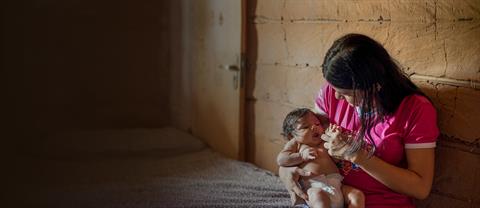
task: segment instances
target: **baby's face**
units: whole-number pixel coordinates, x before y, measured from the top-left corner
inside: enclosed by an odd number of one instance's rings
[[[324,130],[320,122],[316,116],[311,112],[308,112],[308,113],[298,120],[296,124],[294,135],[294,139],[298,142],[303,144],[312,145],[317,145],[322,142],[322,141],[320,137],[324,132]]]

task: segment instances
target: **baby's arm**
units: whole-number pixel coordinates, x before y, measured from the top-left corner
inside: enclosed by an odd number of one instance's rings
[[[280,152],[277,157],[277,162],[279,166],[285,166],[283,167],[291,166],[295,166],[300,164],[303,163],[303,159],[300,153],[298,152],[297,151],[298,147],[298,143],[293,139],[292,139],[286,143],[284,147]]]
[[[298,151],[299,147],[299,144],[293,139],[286,143],[282,151],[278,154],[277,158],[277,162],[279,166],[284,166],[284,167],[300,165],[302,163],[306,161],[315,159],[317,155],[317,153],[315,149],[310,147],[304,148],[303,147],[301,152]]]

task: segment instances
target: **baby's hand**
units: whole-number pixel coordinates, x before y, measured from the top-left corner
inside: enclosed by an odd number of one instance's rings
[[[300,153],[301,156],[304,161],[312,160],[316,158],[318,155],[318,154],[315,148],[310,147],[306,147],[308,148],[303,149]]]

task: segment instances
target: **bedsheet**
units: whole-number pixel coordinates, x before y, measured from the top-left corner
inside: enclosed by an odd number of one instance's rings
[[[210,149],[196,138],[170,127],[159,129],[143,129],[76,133],[58,134],[54,140],[44,142],[48,145],[59,145],[63,150],[30,158],[23,158],[25,164],[30,164],[11,181],[15,185],[10,192],[9,202],[16,207],[116,207],[120,208],[129,207],[289,207],[289,196],[277,176],[252,164],[228,159]],[[60,145],[54,143],[60,141],[63,136],[70,144]],[[118,145],[110,146],[111,141],[119,141]],[[99,141],[100,137],[106,140]],[[88,147],[96,144],[94,148]]]

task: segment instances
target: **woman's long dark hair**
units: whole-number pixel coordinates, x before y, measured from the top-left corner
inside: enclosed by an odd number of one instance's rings
[[[353,90],[355,95],[355,90],[361,90],[364,99],[360,101],[360,118],[361,126],[356,136],[351,142],[351,148],[347,150],[347,154],[354,153],[366,145],[363,138],[367,138],[374,146],[370,150],[370,156],[375,152],[375,144],[370,134],[371,130],[377,122],[384,120],[385,116],[393,114],[406,96],[413,94],[426,95],[402,72],[400,68],[382,45],[367,36],[359,34],[348,34],[335,41],[326,54],[324,60],[322,67],[323,76],[330,84],[337,88]]]

